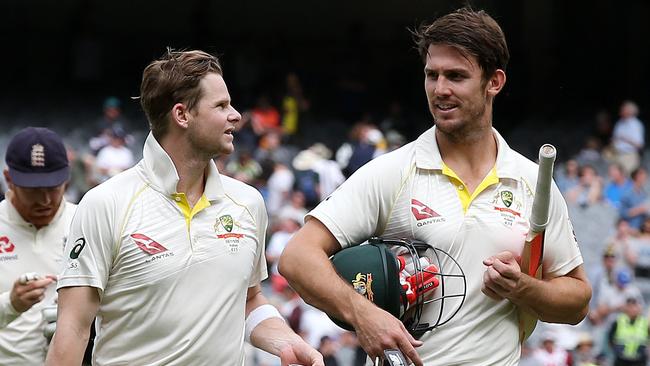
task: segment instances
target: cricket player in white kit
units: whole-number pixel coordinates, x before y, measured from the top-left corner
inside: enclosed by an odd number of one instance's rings
[[[508,52],[504,36],[498,24],[484,12],[464,8],[443,17],[416,32],[417,43],[425,65],[425,89],[435,126],[421,135],[416,141],[372,161],[358,171],[307,217],[305,226],[292,238],[280,259],[279,270],[306,301],[354,326],[362,346],[372,359],[382,355],[385,349],[399,349],[416,365],[486,365],[517,366],[520,354],[518,308],[522,307],[544,321],[576,324],[586,316],[590,292],[564,201],[557,187],[552,189],[542,280],[523,274],[517,261],[526,240],[538,166],[509,148],[506,142],[492,127],[492,102],[504,85]],[[401,322],[357,293],[337,276],[328,258],[343,248],[361,243],[372,236],[421,240],[447,252],[458,261],[467,278],[467,293],[464,305],[450,322],[425,334],[418,340],[408,333]],[[423,321],[434,321],[431,304],[424,307]]]
[[[44,316],[43,309],[49,307],[55,309],[55,280],[61,264],[63,247],[76,206],[64,200],[65,185],[70,175],[66,151],[62,139],[54,132],[46,128],[28,127],[18,132],[9,143],[5,157],[7,165],[4,175],[9,187],[6,198],[0,204],[0,289],[0,364],[23,366],[44,364],[50,334],[45,332],[48,321]]]
[[[243,343],[246,338],[255,346],[281,357],[283,364],[323,365],[322,356],[291,330],[260,292],[260,283],[267,275],[264,254],[264,244],[267,219],[262,197],[254,188],[218,173],[213,157],[233,152],[233,131],[242,116],[233,108],[217,58],[200,51],[178,52],[169,51],[163,58],[150,64],[144,71],[141,89],[141,102],[153,129],[145,143],[142,160],[136,166],[88,192],[80,203],[65,250],[65,264],[59,283],[59,312],[58,327],[48,355],[47,365],[80,365],[88,325],[96,315],[97,333],[93,358],[94,365],[244,365]]]

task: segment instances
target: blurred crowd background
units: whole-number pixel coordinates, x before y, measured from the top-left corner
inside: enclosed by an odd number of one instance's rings
[[[362,365],[364,357],[353,333],[344,332],[319,311],[305,304],[277,273],[276,262],[289,238],[302,224],[303,216],[363,164],[412,140],[432,125],[423,89],[422,66],[407,29],[467,3],[458,1],[370,1],[313,3],[308,7],[296,0],[279,4],[246,0],[227,4],[208,0],[188,0],[180,6],[170,0],[143,2],[77,0],[57,2],[7,1],[0,6],[7,18],[0,29],[7,36],[0,94],[0,155],[2,162],[9,137],[25,126],[46,126],[63,135],[74,170],[65,198],[76,203],[89,189],[138,162],[148,127],[137,98],[142,68],[170,47],[186,49],[198,48],[219,54],[234,105],[244,115],[235,135],[236,152],[217,161],[220,171],[258,188],[265,198],[270,220],[266,249],[270,278],[263,283],[265,292],[294,329],[323,353],[329,366]],[[614,358],[608,339],[619,314],[635,312],[647,317],[650,303],[650,208],[648,175],[650,150],[646,149],[644,127],[650,102],[650,48],[648,44],[650,4],[640,1],[535,1],[475,1],[470,3],[491,13],[503,26],[512,56],[506,88],[496,101],[494,125],[514,148],[534,160],[541,143],[554,143],[559,152],[554,179],[565,197],[594,291],[589,317],[576,327],[540,325],[523,349],[522,366],[611,365]],[[250,348],[249,365],[280,365],[277,359]]]

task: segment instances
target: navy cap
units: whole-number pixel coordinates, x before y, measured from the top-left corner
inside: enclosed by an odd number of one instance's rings
[[[8,145],[5,158],[10,178],[15,185],[28,188],[43,187],[52,187],[60,185],[67,181],[70,175],[69,164],[65,147],[60,136],[47,128],[35,127],[28,127],[18,132],[12,139]]]

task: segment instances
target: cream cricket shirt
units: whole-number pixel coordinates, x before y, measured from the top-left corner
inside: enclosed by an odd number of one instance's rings
[[[46,291],[44,299],[22,314],[15,313],[10,301],[10,293],[16,280],[24,273],[34,272],[40,275],[58,274],[62,260],[63,248],[76,205],[63,201],[51,223],[38,230],[31,224],[25,221],[10,202],[11,191],[9,191],[6,199],[0,203],[0,365],[24,366],[43,365],[47,349],[47,341],[43,334],[45,323],[42,313],[42,307],[53,303],[56,295],[55,285],[51,285]]]
[[[99,290],[101,300],[96,322],[97,335],[93,357],[93,365],[244,365],[243,351],[246,295],[248,288],[257,284],[267,276],[264,255],[264,242],[267,219],[262,197],[254,188],[219,174],[213,162],[209,165],[204,195],[191,210],[183,194],[176,193],[178,177],[171,159],[150,133],[145,143],[142,160],[133,168],[118,175],[87,193],[79,205],[64,252],[65,263],[58,287],[91,286]]]
[[[520,254],[529,228],[528,223],[537,175],[537,165],[510,149],[503,138],[494,130],[498,143],[498,154],[495,168],[471,195],[462,182],[443,162],[437,146],[434,127],[424,133],[415,141],[391,153],[378,157],[361,168],[327,199],[309,214],[322,222],[332,232],[343,248],[361,243],[371,236],[418,239],[446,251],[458,261],[467,278],[467,297],[459,313],[448,323],[422,336],[425,345],[417,349],[426,365],[517,365],[520,356],[517,309],[509,300],[494,301],[481,292],[483,274],[486,268],[481,262],[492,255],[505,250]],[[582,258],[571,227],[565,202],[555,184],[552,189],[549,225],[546,230],[544,258],[544,278],[563,276],[582,263]],[[446,293],[457,293],[461,285],[460,281],[447,281]],[[423,320],[434,321],[434,305],[428,305],[424,311]]]

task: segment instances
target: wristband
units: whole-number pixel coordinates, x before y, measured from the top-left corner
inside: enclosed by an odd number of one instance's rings
[[[250,337],[254,329],[263,321],[270,318],[276,317],[284,321],[284,319],[275,307],[269,304],[265,304],[255,308],[251,311],[246,319],[245,324],[245,340],[250,343]]]

